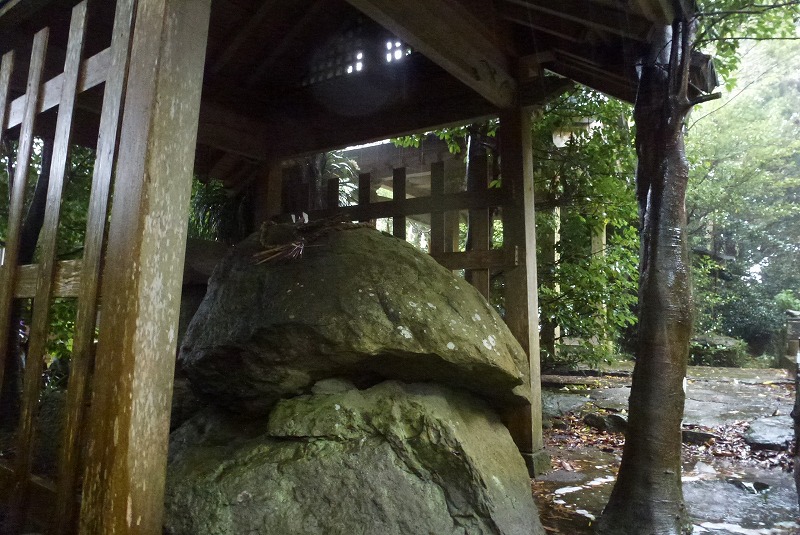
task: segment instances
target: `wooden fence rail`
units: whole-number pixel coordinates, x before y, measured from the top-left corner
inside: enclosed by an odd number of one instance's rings
[[[507,189],[489,187],[487,157],[477,157],[472,167],[473,176],[468,190],[445,193],[444,162],[435,162],[431,165],[430,192],[428,196],[407,197],[406,167],[393,168],[391,183],[393,199],[376,201],[373,195],[373,182],[371,173],[359,173],[357,183],[357,205],[340,206],[340,179],[330,179],[326,185],[325,208],[311,209],[315,201],[309,196],[310,186],[304,189],[296,183],[302,175],[296,168],[289,172],[289,184],[298,195],[284,198],[284,219],[301,211],[306,213],[310,220],[330,218],[364,222],[379,219],[392,219],[392,234],[406,240],[407,220],[413,216],[430,215],[429,253],[441,264],[451,270],[467,270],[467,278],[485,297],[489,296],[491,270],[501,270],[519,266],[521,262],[518,247],[491,248],[492,224],[491,210],[513,203],[510,193]],[[452,242],[448,247],[446,237],[448,219],[445,214],[468,210],[471,241],[467,251],[454,251]],[[451,227],[456,221],[451,217],[449,223]]]

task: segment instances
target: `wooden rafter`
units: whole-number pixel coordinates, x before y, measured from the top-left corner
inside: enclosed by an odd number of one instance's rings
[[[504,3],[500,9],[500,16],[504,19],[548,34],[557,36],[569,41],[578,42],[585,42],[587,38],[588,29],[584,26],[562,18],[543,13],[534,12],[526,7],[518,4]]]
[[[307,34],[309,29],[319,17],[322,10],[328,3],[324,0],[316,0],[305,12],[300,20],[287,33],[283,35],[280,41],[256,66],[247,80],[246,85],[251,86],[257,84],[281,56],[287,52],[301,35]],[[330,20],[325,22],[329,24]]]
[[[510,13],[520,18],[514,6],[520,6],[534,12],[543,14],[578,23],[588,28],[639,41],[649,40],[652,24],[644,19],[628,12],[599,5],[592,6],[592,3],[580,0],[561,0],[557,2],[552,2],[548,0],[506,0],[506,4],[501,9],[501,13]]]
[[[346,0],[352,5],[393,33],[399,38],[426,56],[498,108],[505,108],[512,105],[517,84],[509,69],[508,58],[499,45],[486,37],[489,32],[475,30],[482,24],[460,4],[444,0],[428,0],[424,2],[402,3],[391,0]]]
[[[233,59],[240,50],[243,44],[260,28],[264,25],[265,20],[270,12],[277,5],[281,3],[277,0],[270,0],[262,3],[258,10],[250,17],[242,28],[238,30],[228,44],[207,69],[207,72],[212,75],[216,75],[227,66],[231,59]]]

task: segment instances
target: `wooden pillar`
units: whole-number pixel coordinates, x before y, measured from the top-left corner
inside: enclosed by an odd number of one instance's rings
[[[511,199],[510,204],[503,206],[504,247],[518,247],[524,260],[519,266],[506,271],[505,282],[506,323],[529,356],[530,392],[531,406],[513,410],[506,415],[505,421],[518,447],[525,458],[531,475],[541,474],[549,468],[549,459],[543,448],[542,429],[538,301],[532,146],[531,137],[530,110],[516,108],[502,113],[500,117],[500,139],[503,188],[507,189]]]
[[[488,251],[491,247],[491,227],[492,223],[489,208],[475,209],[469,211],[467,249],[474,251]],[[485,192],[488,186],[488,164],[486,150],[483,146],[476,150],[474,145],[479,145],[483,140],[479,138],[479,134],[471,134],[476,137],[470,141],[470,159],[467,171],[467,179],[468,191],[479,192]],[[466,271],[466,280],[471,284],[488,300],[490,295],[490,269],[475,269]]]
[[[431,236],[429,244],[429,253],[433,255],[439,254],[445,251],[445,213],[440,210],[431,213]],[[442,199],[444,195],[444,161],[434,162],[431,166],[431,195],[433,199],[433,205],[438,209],[441,205]]]
[[[84,477],[80,524],[81,534],[161,534],[162,528],[163,498],[176,339],[187,225],[188,210],[210,7],[210,0],[149,0],[138,3],[125,96],[118,160],[103,278],[100,328],[90,421],[87,468]]]
[[[393,169],[393,178],[392,182],[393,190],[393,201],[405,201],[406,197],[406,167]],[[400,215],[397,213],[393,217],[393,235],[406,241],[407,219],[405,215]]]
[[[283,213],[283,173],[280,161],[276,163],[268,164],[263,167],[255,184],[255,204],[253,210],[253,228],[259,229],[263,223]]]

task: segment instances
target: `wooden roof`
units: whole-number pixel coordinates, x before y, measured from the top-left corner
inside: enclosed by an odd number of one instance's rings
[[[637,63],[655,25],[669,21],[671,0],[652,0],[388,0],[213,0],[198,140],[197,171],[233,182],[248,180],[267,163],[283,158],[491,116],[508,105],[540,103],[570,79],[631,102],[635,96]],[[34,30],[49,23],[53,29],[51,40],[57,44],[68,23],[68,11],[75,0],[6,0],[0,4],[0,52],[26,44]],[[106,31],[95,32],[87,48],[87,57],[108,45],[113,2],[94,2],[94,19],[106,21]],[[98,93],[81,96],[88,141],[93,129],[92,109],[97,109]],[[389,62],[386,56],[399,41],[402,60]],[[57,74],[62,57],[51,53],[52,71]],[[23,72],[14,86],[19,94],[24,90]]]

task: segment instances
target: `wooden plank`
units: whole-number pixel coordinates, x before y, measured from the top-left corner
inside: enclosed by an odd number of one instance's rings
[[[454,252],[431,254],[438,263],[451,270],[469,269],[473,270],[484,269],[510,269],[520,265],[520,254],[518,246],[508,248],[494,249],[479,251]]]
[[[72,9],[63,77],[62,92],[59,106],[51,159],[45,213],[39,241],[41,262],[38,271],[36,294],[34,300],[22,395],[20,425],[17,432],[15,465],[16,485],[15,495],[11,505],[12,517],[18,519],[20,528],[26,515],[28,500],[28,484],[32,467],[34,448],[35,419],[38,409],[44,360],[48,337],[52,293],[56,264],[58,226],[69,152],[73,114],[86,31],[87,4],[85,0]]]
[[[56,510],[52,518],[51,532],[65,534],[75,531],[78,510],[74,500],[80,470],[82,435],[88,383],[93,365],[95,330],[98,306],[100,271],[114,160],[117,152],[118,136],[124,87],[128,68],[134,0],[117,0],[115,15],[103,100],[87,218],[87,224],[83,258],[81,262],[82,276],[78,298],[75,332],[66,402],[64,432],[60,450]]]
[[[14,64],[14,52],[10,51],[2,56],[2,60],[0,60],[0,125],[4,124],[8,106],[7,107],[10,88],[10,78]],[[7,349],[0,351],[0,392],[4,381],[5,364],[7,353]],[[9,316],[7,314],[0,325],[0,329],[8,329]],[[6,130],[0,126],[0,144],[2,144],[5,131]],[[3,268],[0,266],[0,280],[5,284]]]
[[[81,285],[83,261],[79,260],[56,261],[52,293],[53,297],[78,297]],[[40,269],[39,264],[18,265],[17,283],[15,289],[14,298],[35,298]]]
[[[49,33],[48,27],[35,34],[33,43],[25,99],[24,117],[22,123],[19,141],[13,186],[11,190],[11,197],[9,213],[9,224],[3,272],[4,276],[0,309],[0,354],[9,354],[11,347],[9,336],[9,323],[12,319],[13,298],[19,254],[24,202],[33,143],[34,126]],[[10,507],[7,525],[9,532],[16,533],[21,530],[24,517],[23,506],[25,502],[15,498]],[[29,474],[23,465],[15,464],[15,495],[23,491],[19,482],[26,482]],[[31,448],[30,439],[17,442],[17,447]],[[26,418],[31,419],[31,414],[22,411],[20,424],[24,427]],[[26,377],[25,390],[29,388],[31,380]],[[38,388],[39,375],[32,380],[38,384],[32,386]],[[17,451],[17,457],[25,457],[24,452]]]
[[[474,251],[489,251],[491,243],[491,227],[492,223],[489,208],[478,208],[469,210],[469,235],[470,239],[469,250]],[[486,152],[482,150],[482,153],[470,155],[472,160],[469,164],[467,181],[469,191],[482,191],[488,187],[488,164]],[[488,269],[475,269],[467,271],[466,278],[485,298],[489,299],[490,285],[490,274]]]
[[[522,260],[519,266],[505,272],[506,323],[529,357],[528,383],[530,387],[531,406],[514,409],[507,414],[505,420],[518,447],[529,463],[529,470],[534,471],[535,457],[543,451],[541,407],[540,362],[538,328],[539,323],[538,312],[537,269],[533,177],[533,164],[530,120],[530,110],[517,109],[503,113],[500,118],[501,130],[501,153],[503,188],[509,191],[512,202],[502,207],[505,247],[519,247]]]
[[[322,111],[312,100],[286,103],[274,102],[274,113],[257,120],[241,111],[237,113],[205,98],[202,104],[198,143],[260,161],[271,161],[272,157],[287,157],[336,150],[343,146],[374,141],[495,118],[499,110],[484,99],[447,76],[447,80],[434,80],[434,84],[412,94],[406,99],[359,121],[342,122],[340,115]],[[520,102],[526,105],[539,104],[556,95],[560,94],[574,83],[559,77],[538,78],[518,89]],[[329,82],[345,86],[353,81],[339,78]],[[271,128],[275,124],[292,124],[289,130]],[[412,62],[422,58],[412,56],[406,59]],[[374,83],[384,83],[384,78]],[[364,78],[371,74],[364,72]]]
[[[13,50],[3,55],[0,64],[0,143],[2,143],[3,137],[6,129],[1,126],[7,123],[8,107],[8,101],[10,90],[10,77],[13,69],[14,61],[14,52]]]
[[[393,191],[393,199],[406,201],[406,167],[393,169],[392,187]],[[393,221],[393,235],[404,240],[406,239],[406,227],[407,219],[405,215],[399,214],[392,215]]]
[[[444,194],[444,161],[436,162],[431,165],[431,195],[433,202],[437,209],[431,212],[431,234],[429,250],[430,254],[437,255],[444,252],[445,248],[444,242],[445,238],[444,212],[438,207]]]
[[[282,204],[283,170],[279,162],[269,166],[266,188],[266,211],[264,221],[268,220],[281,213]]]
[[[0,291],[0,353],[4,359],[10,350],[9,337],[14,291],[16,280],[25,193],[32,149],[34,125],[49,32],[46,28],[39,31],[34,37],[32,48],[26,89],[25,112],[20,132],[14,180],[14,186],[10,192],[10,202],[4,261],[0,275],[1,286]]]
[[[78,93],[81,93],[104,82],[111,58],[109,48],[104,50],[87,59],[82,64],[78,84]],[[64,74],[62,73],[46,82],[42,86],[40,98],[37,105],[37,114],[53,108],[60,102],[64,80]],[[12,102],[7,120],[5,123],[7,128],[11,128],[20,124],[22,120],[24,112],[25,94]]]
[[[97,360],[94,372],[87,468],[84,474],[80,524],[81,534],[161,534],[165,477],[176,338],[186,239],[188,211],[211,0],[153,0],[137,4],[120,140],[117,164],[106,257],[102,277],[102,315],[97,352],[104,357]]]
[[[318,219],[341,215],[343,219],[365,221],[375,219],[392,217],[396,215],[409,216],[420,214],[429,214],[436,210],[448,211],[470,209],[494,207],[503,205],[507,199],[507,192],[500,189],[490,189],[480,192],[459,192],[446,195],[439,199],[428,197],[411,198],[403,200],[395,200],[348,207],[342,207],[337,210],[319,210],[309,213],[311,219]]]
[[[358,208],[366,211],[370,205],[371,197],[371,175],[368,173],[360,173],[358,181]],[[375,219],[375,217],[368,217],[361,215],[356,218],[361,222],[365,222],[371,219]],[[351,207],[349,207],[344,209],[345,213]],[[389,217],[387,214],[382,217]]]
[[[514,100],[516,85],[514,77],[510,74],[507,56],[497,43],[487,38],[488,30],[482,31],[483,22],[472,16],[462,5],[442,0],[427,0],[423,2],[396,2],[392,0],[346,0],[351,4],[437,64],[498,108],[508,107]]]
[[[557,36],[572,42],[583,42],[587,41],[588,35],[588,28],[584,26],[561,18],[538,12],[534,12],[526,7],[516,4],[506,2],[499,5],[499,12],[501,17],[506,20],[553,35]]]
[[[545,0],[506,0],[511,4],[516,4],[530,10],[581,24],[589,28],[626,38],[648,42],[653,25],[649,22],[631,13],[583,0],[561,0],[556,3]],[[517,13],[517,18],[521,18],[521,14]]]
[[[339,178],[333,178],[328,179],[327,183],[326,200],[326,204],[325,208],[330,209],[337,209],[339,206],[339,196],[340,182]]]

